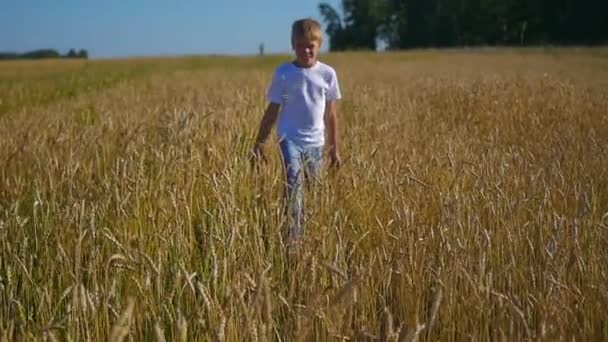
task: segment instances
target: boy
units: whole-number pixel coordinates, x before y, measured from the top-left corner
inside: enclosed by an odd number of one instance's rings
[[[255,159],[263,158],[263,145],[278,118],[277,132],[286,176],[286,204],[290,223],[287,234],[287,243],[295,242],[302,234],[303,191],[302,187],[303,181],[302,172],[316,180],[320,177],[322,165],[322,152],[325,141],[325,131],[327,127],[328,149],[332,167],[339,167],[341,163],[338,147],[338,124],[336,103],[341,97],[336,73],[333,68],[317,60],[323,38],[320,23],[311,19],[302,19],[294,22],[292,26],[291,39],[292,47],[295,53],[295,60],[281,65],[277,68],[267,94],[269,103],[261,122],[253,153]]]

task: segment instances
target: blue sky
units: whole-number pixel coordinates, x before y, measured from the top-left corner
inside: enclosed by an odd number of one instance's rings
[[[71,48],[86,49],[93,58],[160,55],[207,54],[256,54],[259,43],[264,42],[267,53],[290,53],[289,32],[292,21],[302,17],[312,17],[320,20],[317,0],[221,0],[217,1],[197,0],[0,0],[0,51],[22,52],[42,48],[53,48],[64,54]],[[339,0],[325,0],[337,8],[341,8]]]

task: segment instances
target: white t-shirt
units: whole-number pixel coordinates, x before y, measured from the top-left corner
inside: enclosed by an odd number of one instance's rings
[[[326,102],[340,99],[341,97],[337,76],[335,70],[327,64],[317,61],[315,65],[309,68],[300,68],[290,62],[280,65],[276,70],[267,95],[269,101],[281,105],[277,128],[279,140],[286,138],[301,147],[319,147],[324,145],[324,115]]]

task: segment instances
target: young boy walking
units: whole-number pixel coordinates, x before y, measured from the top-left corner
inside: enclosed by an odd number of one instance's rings
[[[304,173],[315,181],[320,179],[322,168],[322,154],[325,143],[325,134],[327,129],[328,151],[332,167],[339,167],[341,163],[338,146],[338,123],[336,103],[341,97],[336,71],[328,65],[318,61],[318,53],[323,41],[321,26],[317,21],[310,19],[302,19],[294,22],[292,26],[291,39],[292,47],[295,53],[295,60],[281,65],[276,69],[267,96],[269,103],[262,119],[252,155],[257,159],[263,157],[263,145],[278,119],[277,132],[286,178],[285,198],[289,221],[287,236],[288,243],[297,241],[302,236],[303,192]]]

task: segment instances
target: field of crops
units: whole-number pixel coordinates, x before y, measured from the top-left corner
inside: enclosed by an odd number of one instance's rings
[[[211,341],[374,340],[608,340],[608,49],[479,49],[375,54],[363,53],[330,54],[320,58],[338,70],[343,98],[340,105],[343,168],[325,172],[322,186],[308,193],[306,231],[298,253],[288,256],[281,239],[285,224],[282,208],[283,173],[275,137],[266,143],[270,162],[257,170],[250,168],[249,154],[265,105],[265,92],[275,67],[288,56],[149,58],[124,60],[0,62],[0,339],[95,340],[207,340]]]

